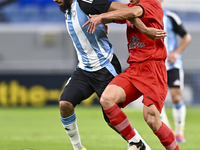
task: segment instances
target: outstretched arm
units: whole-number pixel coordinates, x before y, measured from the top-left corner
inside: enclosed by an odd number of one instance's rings
[[[163,38],[167,36],[167,34],[164,30],[160,30],[155,28],[150,27],[146,27],[144,23],[138,18],[131,18],[133,19],[129,19],[139,30],[149,38],[153,40],[158,39],[159,39]],[[98,25],[103,22],[104,22],[102,18],[101,19],[101,15],[90,15],[91,19],[86,22],[83,26],[84,27],[89,24],[88,30],[86,30],[90,33],[94,33],[95,30],[97,25]],[[107,21],[106,23],[108,23]]]
[[[98,25],[104,21],[109,20],[126,20],[137,17],[142,15],[143,11],[143,9],[139,6],[130,7],[124,6],[123,8],[112,11],[105,13],[103,13],[99,15],[89,15],[91,18],[82,26],[85,27],[87,25],[89,25],[88,30],[88,32],[93,33],[94,33],[95,30],[97,26]],[[115,8],[117,8],[116,6]]]
[[[137,17],[142,15],[143,13],[143,9],[139,6],[129,7],[126,5],[120,3],[114,2],[112,2],[110,7],[108,11],[111,11],[109,12],[98,15],[88,15],[92,18],[86,22],[83,26],[84,27],[89,24],[88,30],[86,30],[90,33],[94,33],[95,30],[98,25],[103,22],[103,23],[107,23],[112,22],[109,20],[127,20],[127,19],[133,23],[140,31],[148,37],[153,40],[160,38],[164,38],[167,35],[165,31],[153,28],[147,28],[142,21],[138,18]]]

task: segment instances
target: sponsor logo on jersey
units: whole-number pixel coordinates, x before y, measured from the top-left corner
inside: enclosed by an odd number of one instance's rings
[[[145,46],[144,42],[140,42],[139,37],[137,35],[133,35],[130,40],[129,49],[132,49],[141,47],[145,47]]]

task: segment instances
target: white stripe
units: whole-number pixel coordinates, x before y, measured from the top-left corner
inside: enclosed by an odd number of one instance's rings
[[[79,61],[80,66],[78,67],[83,68],[84,68],[83,62],[81,57],[82,56],[78,54],[78,51],[76,45],[73,40],[72,41],[74,46],[77,52],[77,56]],[[67,17],[66,18],[66,24],[68,32],[71,38],[72,40],[73,39],[70,33],[69,28],[67,21]],[[67,12],[66,11],[66,16],[67,16]],[[74,4],[73,2],[72,6]]]
[[[170,145],[165,147],[166,149],[167,150],[174,150],[177,146],[178,145],[175,139],[174,140]]]
[[[71,79],[71,77],[66,81],[68,82],[64,85],[67,86],[68,85]]]
[[[124,121],[114,127],[119,131],[119,132],[123,130],[129,125],[130,125],[130,123],[127,117]]]
[[[89,54],[88,56],[87,54],[90,64],[95,64],[92,62],[98,62],[95,60],[99,60],[98,59],[97,55],[93,49],[93,48],[87,38],[82,30],[82,28],[79,23],[79,21],[77,15],[75,15],[75,18],[72,23],[73,23],[73,25],[75,32],[76,33],[78,38],[79,38],[79,42],[80,42],[83,49],[84,49],[85,53]],[[75,11],[76,8],[76,3],[74,3],[75,6],[72,6],[72,11]],[[99,61],[97,65],[94,66],[100,66],[100,65]],[[83,67],[82,69],[84,69]]]
[[[109,54],[105,52],[104,48],[100,45],[97,39],[96,40],[98,45],[100,49],[100,50],[104,56],[105,58],[109,58],[110,62],[112,60],[113,56],[113,54],[109,56]]]
[[[94,1],[92,0],[81,0],[84,1],[88,3],[92,3]]]

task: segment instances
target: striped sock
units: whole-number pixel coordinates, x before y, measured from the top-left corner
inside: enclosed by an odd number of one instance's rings
[[[74,149],[81,149],[83,148],[81,142],[78,129],[76,121],[76,117],[75,113],[70,116],[65,118],[61,117],[61,121],[71,141],[72,145]]]
[[[185,124],[186,112],[186,107],[183,101],[179,102],[181,103],[175,104],[173,106],[173,110],[172,108],[173,112],[173,116],[175,124],[175,134],[183,134]]]
[[[164,147],[168,150],[180,150],[178,144],[175,139],[175,137],[171,129],[167,127],[163,122],[161,126],[156,132],[155,130],[154,134],[160,139],[160,141]]]
[[[140,139],[135,139],[133,138],[136,134],[133,129],[125,113],[119,108],[117,104],[116,104],[111,107],[107,109],[104,109],[104,111],[112,124],[121,134],[123,136],[130,142],[129,140],[131,140],[136,143],[139,142]]]

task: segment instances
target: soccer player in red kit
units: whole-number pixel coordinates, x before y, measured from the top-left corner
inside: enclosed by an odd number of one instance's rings
[[[164,43],[164,39],[155,39],[154,41],[148,38],[143,34],[132,24],[133,18],[137,17],[141,18],[142,22],[148,27],[153,27],[159,29],[163,29],[163,25],[162,21],[163,15],[163,11],[160,2],[157,0],[130,0],[128,7],[99,15],[90,15],[91,19],[83,26],[89,25],[88,32],[93,33],[97,25],[103,21],[114,20],[119,20],[115,22],[123,23],[126,22],[127,26],[127,36],[129,55],[127,61],[130,65],[125,71],[114,78],[106,88],[101,97],[100,102],[104,109],[104,110],[111,122],[115,127],[129,142],[130,146],[128,150],[143,150],[143,144],[136,135],[130,124],[127,116],[119,107],[124,107],[141,96],[143,95],[143,114],[145,120],[154,133],[160,140],[163,146],[168,150],[180,150],[172,130],[167,127],[160,119],[160,115],[168,89],[167,82],[167,73],[165,65],[165,60],[167,56],[167,52]]]

